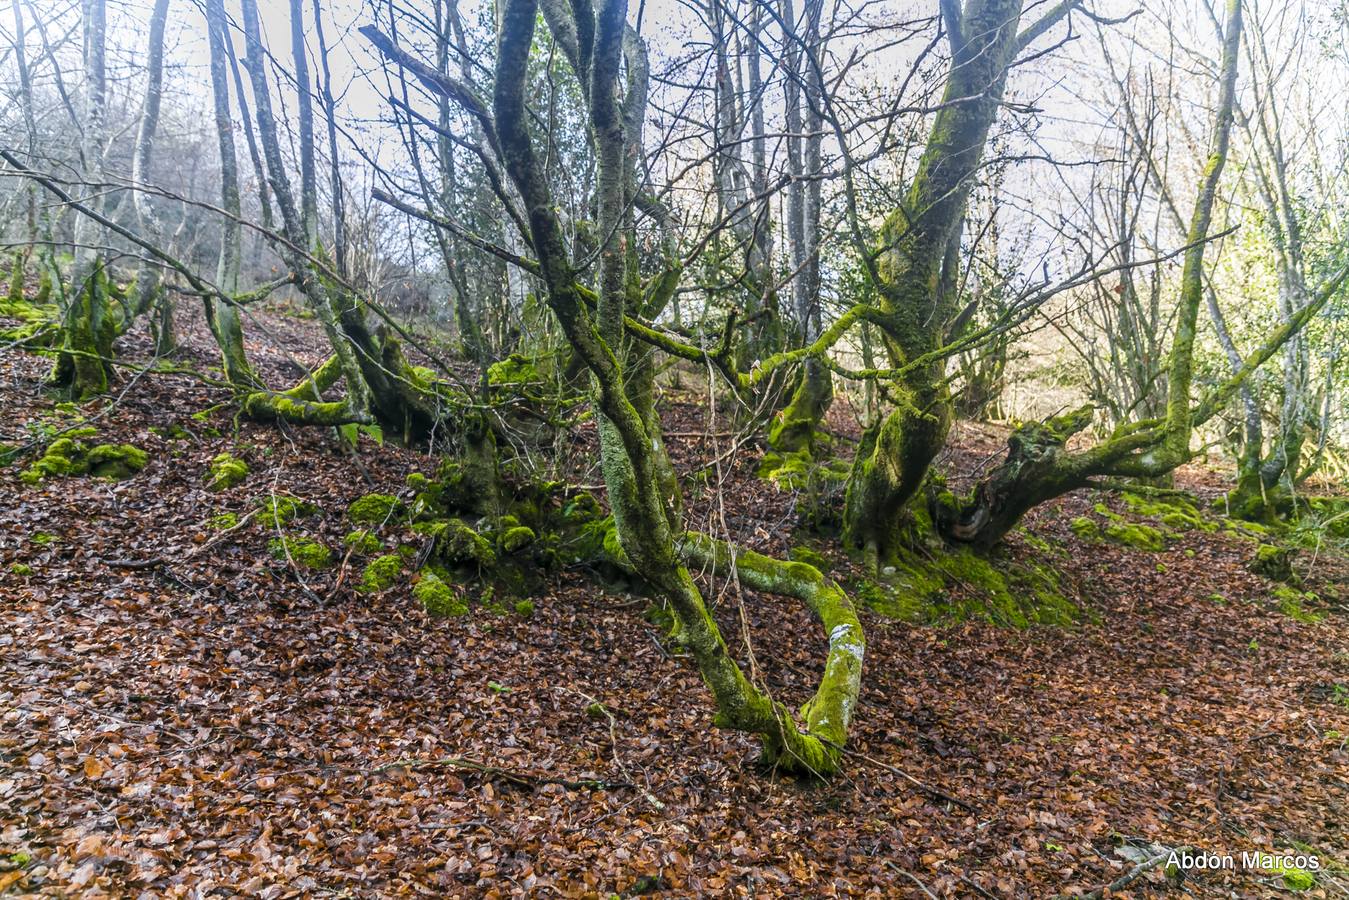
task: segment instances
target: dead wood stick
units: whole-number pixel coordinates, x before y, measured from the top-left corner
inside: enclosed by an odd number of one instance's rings
[[[842,748],[843,753],[863,760],[886,770],[907,780],[930,798],[949,803],[971,812],[977,811],[971,805],[927,785],[908,773],[882,761],[857,751]]]
[[[1171,849],[1167,849],[1140,863],[1113,882],[1082,895],[1072,895],[1078,900],[1101,900],[1108,892],[1112,894],[1124,888],[1166,860],[1174,853],[1181,853],[1189,851],[1188,846]]]
[[[556,784],[571,789],[609,790],[618,788],[635,789],[637,785],[628,781],[613,781],[598,779],[588,779],[572,780],[509,770],[464,757],[446,757],[436,759],[404,758],[375,767],[372,771],[380,772],[395,768],[444,767],[475,771],[490,777],[495,777],[525,787],[532,787],[542,784]]]

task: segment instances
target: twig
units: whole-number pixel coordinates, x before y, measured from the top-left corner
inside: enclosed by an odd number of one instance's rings
[[[1113,882],[1080,896],[1077,900],[1102,900],[1108,891],[1112,895],[1117,891],[1121,890],[1166,860],[1174,853],[1180,853],[1188,851],[1188,846],[1172,849],[1167,849],[1140,863]]]
[[[128,559],[102,560],[107,565],[121,568],[134,569],[151,569],[165,564],[165,560],[159,557],[140,560]]]
[[[405,768],[444,767],[474,771],[490,777],[495,777],[525,787],[534,787],[541,784],[555,784],[571,789],[608,790],[621,788],[636,789],[636,785],[628,781],[613,781],[598,779],[571,780],[523,772],[509,770],[464,757],[445,757],[436,759],[404,758],[378,766],[371,771],[380,772],[395,768]]]
[[[263,509],[258,507],[239,518],[235,524],[225,529],[212,539],[200,545],[188,554],[186,558],[194,558],[221,541],[231,533],[241,528]]]
[[[616,730],[617,721],[612,711],[604,704],[592,696],[583,692],[564,687],[560,689],[566,692],[575,694],[588,701],[592,706],[586,709],[589,716],[591,708],[597,708],[608,720],[612,757],[615,765],[624,776],[631,779],[631,773],[621,760],[618,750],[618,742]],[[651,806],[658,811],[662,811],[667,807],[648,790],[643,788],[637,788]]]
[[[887,763],[860,752],[841,747],[844,754],[861,759],[888,771],[909,781],[921,791],[933,799],[952,804],[970,812],[976,812],[974,807],[960,800],[927,785],[911,775]]]
[[[887,864],[895,871],[911,880],[921,890],[924,895],[932,900],[939,900],[915,875],[899,867],[892,862],[887,861]]]
[[[996,896],[988,891],[977,883],[963,874],[961,874],[957,877],[964,883],[973,889],[979,894],[984,897],[989,898],[989,900],[999,900]]]

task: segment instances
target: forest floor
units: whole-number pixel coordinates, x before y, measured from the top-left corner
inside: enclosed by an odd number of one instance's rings
[[[692,663],[664,645],[640,598],[606,592],[572,570],[535,597],[532,615],[475,608],[466,617],[430,619],[402,583],[379,594],[355,592],[363,559],[343,553],[347,503],[368,492],[403,493],[409,472],[434,473],[435,457],[362,438],[359,457],[343,452],[330,430],[282,428],[232,420],[224,392],[188,377],[126,373],[107,400],[59,409],[39,388],[47,361],[12,351],[0,356],[0,439],[19,440],[87,417],[103,442],[130,442],[150,452],[149,466],[126,481],[57,477],[29,487],[13,465],[0,471],[0,894],[73,896],[870,896],[1039,898],[1098,889],[1133,868],[1121,846],[1187,846],[1236,856],[1237,870],[1195,871],[1177,888],[1157,868],[1118,896],[1265,897],[1287,890],[1279,874],[1240,868],[1242,851],[1315,851],[1324,867],[1308,896],[1340,896],[1349,876],[1349,645],[1343,609],[1312,600],[1292,615],[1274,599],[1275,584],[1246,571],[1256,543],[1231,529],[1178,533],[1160,553],[1078,539],[1068,524],[1111,496],[1082,491],[1036,511],[1026,531],[1054,546],[1065,589],[1089,614],[1076,626],[1012,628],[979,621],[917,626],[864,612],[868,658],[847,772],[821,785],[756,771],[752,739],[713,727],[711,702]],[[717,585],[717,617],[742,658],[746,620],[761,680],[790,704],[802,702],[819,676],[824,640],[800,604]],[[753,476],[759,451],[747,447],[724,459],[720,492],[691,497],[695,517],[724,509],[728,530],[750,548],[781,555],[794,543],[792,496]],[[331,567],[300,571],[267,551],[275,529],[251,511],[272,494],[302,498],[320,511],[289,526],[336,549]],[[670,391],[666,407],[676,463],[688,472],[727,450],[703,437],[709,409],[693,395]],[[997,458],[1002,431],[962,424],[957,452],[943,463],[957,478]],[[312,365],[321,350],[312,322],[264,314],[286,353]],[[1331,598],[1347,583],[1345,560],[1303,552],[1304,587]],[[249,479],[221,493],[205,489],[208,461],[226,450],[248,461]],[[184,313],[185,362],[205,368],[215,361],[201,323]],[[294,364],[261,344],[249,348],[274,385],[295,381]],[[1194,467],[1179,484],[1211,497],[1221,479]],[[1032,559],[1040,542],[1014,535],[1009,553]],[[379,531],[387,545],[421,540],[397,525]],[[582,429],[566,456],[590,459]],[[230,531],[210,527],[226,511],[243,521]],[[123,340],[125,357],[145,356],[144,340]]]

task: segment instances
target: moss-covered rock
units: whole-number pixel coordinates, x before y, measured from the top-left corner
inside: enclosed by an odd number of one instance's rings
[[[247,464],[242,460],[227,452],[222,452],[213,458],[209,464],[207,480],[207,489],[214,491],[221,491],[240,484],[247,478],[249,471]]]
[[[327,567],[331,562],[332,554],[328,547],[317,541],[307,537],[291,535],[283,535],[271,539],[268,544],[269,552],[278,560],[292,560],[296,565],[306,568],[317,569]]]
[[[377,557],[364,568],[358,589],[364,593],[376,593],[386,590],[395,584],[402,572],[403,558],[395,553]]]
[[[263,518],[267,526],[277,528],[285,525],[297,519],[315,514],[319,510],[314,504],[290,496],[270,494],[259,499],[259,505],[263,511]]]
[[[423,571],[412,591],[414,597],[430,616],[437,617],[464,616],[468,611],[468,605],[455,591],[453,587],[432,571]]]
[[[481,568],[489,568],[496,563],[496,554],[490,542],[460,519],[451,519],[439,524],[440,528],[434,531],[436,556],[448,565],[454,566],[475,565]]]
[[[531,528],[521,525],[506,528],[501,534],[497,543],[505,553],[514,553],[532,544],[536,539],[535,532]]]
[[[1110,522],[1105,525],[1103,532],[1105,538],[1115,543],[1147,551],[1157,552],[1166,549],[1166,535],[1157,528],[1140,523]]]
[[[144,450],[129,444],[101,444],[89,447],[75,438],[91,436],[97,432],[91,427],[73,429],[67,435],[52,441],[45,450],[43,456],[37,460],[19,476],[26,484],[36,484],[47,478],[77,476],[86,474],[117,480],[129,478],[148,464],[148,455]]]
[[[148,455],[145,451],[130,444],[101,444],[90,448],[86,458],[92,475],[117,480],[126,479],[143,469],[148,463]]]
[[[344,545],[352,548],[353,552],[363,555],[369,555],[377,553],[383,548],[383,544],[375,534],[368,530],[361,529],[350,532],[344,537]]]
[[[79,447],[74,440],[64,436],[52,442],[46,449],[43,456],[37,460],[20,475],[21,480],[27,484],[34,485],[47,478],[80,475],[87,473],[88,465]]]
[[[348,518],[355,524],[382,525],[395,520],[404,512],[403,504],[395,497],[387,494],[373,493],[362,496],[349,504],[347,511]]]
[[[514,603],[514,608],[517,614],[523,617],[528,618],[533,617],[535,610],[535,606],[533,602],[529,600],[521,600]]]
[[[1258,546],[1255,555],[1247,565],[1250,571],[1275,581],[1288,582],[1295,580],[1292,562],[1297,550],[1266,543]]]

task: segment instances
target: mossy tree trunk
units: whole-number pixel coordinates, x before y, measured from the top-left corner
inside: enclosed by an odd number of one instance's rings
[[[1018,32],[1022,0],[974,0],[961,15],[958,4],[944,4],[953,55],[940,111],[936,115],[922,156],[903,203],[884,223],[873,274],[884,318],[880,323],[886,354],[896,368],[940,348],[955,317],[954,265],[967,201],[1003,93],[1008,69],[1025,39]],[[898,407],[866,435],[849,480],[845,513],[845,537],[878,565],[896,551],[897,523],[902,508],[917,494],[931,463],[945,443],[952,415],[942,361],[914,369],[889,387]]]
[[[220,163],[221,206],[224,211],[216,275],[216,284],[225,296],[234,296],[239,290],[242,245],[241,240],[241,224],[242,215],[232,118],[230,112],[226,37],[228,25],[222,0],[206,0],[214,122]],[[238,308],[222,299],[206,297],[204,301],[206,320],[220,351],[226,379],[238,393],[245,395],[258,388],[258,380],[247,359]]]
[[[1198,312],[1203,299],[1203,264],[1217,188],[1226,161],[1230,139],[1242,19],[1241,0],[1228,0],[1216,115],[1210,140],[1209,156],[1202,173],[1188,231],[1176,316],[1177,324],[1169,352],[1167,406],[1164,417],[1119,425],[1109,439],[1079,452],[1069,452],[1064,445],[1091,422],[1092,408],[1086,407],[1042,423],[1023,426],[1011,434],[1007,458],[962,499],[940,494],[933,496],[935,523],[947,538],[987,548],[999,542],[1030,508],[1088,483],[1092,477],[1105,476],[1152,479],[1167,475],[1192,457],[1191,438],[1195,426],[1207,420],[1237,390],[1248,372],[1297,332],[1292,320],[1243,365],[1237,375],[1196,405],[1192,397],[1194,358]],[[1301,313],[1310,315],[1311,303]]]
[[[133,158],[132,183],[137,186],[149,183],[162,96],[164,31],[168,12],[169,0],[157,0],[151,12],[147,56],[147,81]],[[135,313],[138,317],[154,309],[156,314],[152,322],[156,354],[162,356],[172,353],[175,347],[173,328],[172,305],[163,288],[158,261],[142,254],[135,282]],[[145,191],[133,190],[133,203],[140,230],[147,239],[158,241],[162,233],[160,221]]]
[[[718,705],[717,723],[761,735],[767,755],[786,768],[827,773],[837,768],[851,706],[856,696],[856,677],[848,678],[837,661],[820,705],[839,714],[807,714],[807,731],[800,731],[785,709],[752,684],[731,655],[679,552],[684,535],[675,528],[678,486],[672,482],[652,399],[648,348],[635,353],[625,338],[625,313],[638,294],[631,214],[636,144],[644,115],[645,90],[630,79],[633,70],[644,70],[645,48],[628,26],[625,0],[606,0],[592,15],[586,7],[545,0],[544,18],[581,84],[597,154],[597,234],[601,236],[597,295],[593,314],[568,253],[547,183],[534,152],[526,117],[525,81],[539,8],[537,0],[505,0],[500,11],[492,128],[506,168],[527,209],[529,236],[551,307],[574,350],[591,373],[601,442],[601,463],[621,547],[634,568],[670,602],[680,622],[685,639]],[[849,651],[859,674],[862,649],[859,625]],[[620,100],[619,77],[626,57],[630,80]],[[836,628],[841,647],[852,628]]]
[[[112,343],[117,331],[113,308],[108,301],[106,264],[100,248],[106,244],[101,226],[91,217],[77,214],[74,228],[75,260],[62,314],[60,345],[49,381],[72,399],[83,399],[106,392],[111,369]],[[93,0],[84,4],[83,22],[86,76],[82,130],[82,153],[86,180],[92,184],[102,183],[107,98],[105,55],[106,33],[106,6],[104,0]],[[106,204],[106,192],[98,191],[90,203],[99,214]]]

